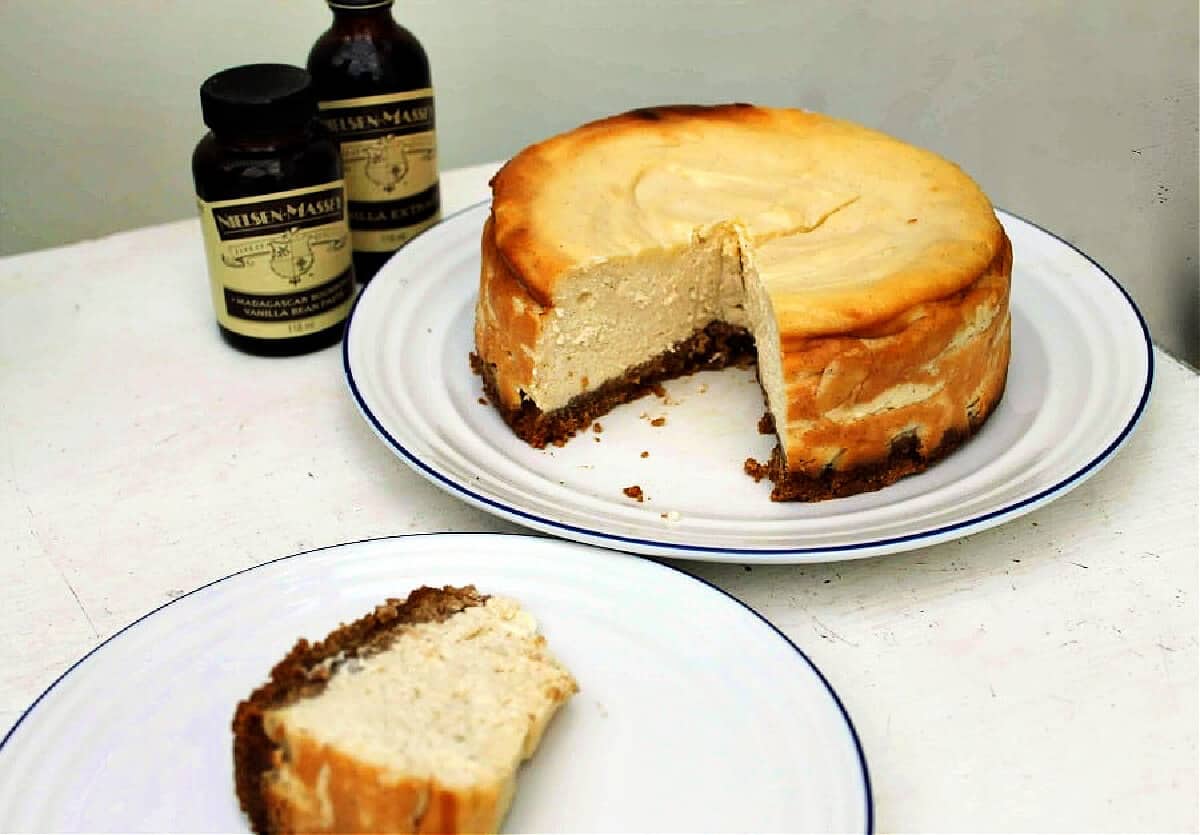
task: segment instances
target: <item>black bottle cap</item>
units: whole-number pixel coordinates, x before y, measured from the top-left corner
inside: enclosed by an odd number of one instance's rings
[[[208,78],[199,89],[204,123],[214,131],[241,134],[267,135],[298,129],[307,124],[316,114],[317,102],[310,75],[301,68],[284,64],[252,64],[227,69]]]
[[[334,9],[345,9],[360,10],[385,7],[393,5],[393,0],[326,0],[328,6]]]

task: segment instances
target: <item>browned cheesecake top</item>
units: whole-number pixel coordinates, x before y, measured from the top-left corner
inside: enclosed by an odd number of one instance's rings
[[[492,180],[495,247],[533,298],[543,305],[554,305],[556,288],[564,277],[606,261],[688,245],[697,233],[723,225],[735,227],[770,295],[783,337],[851,332],[894,317],[914,305],[957,292],[979,277],[1002,251],[1004,234],[987,197],[961,169],[933,153],[852,123],[805,111],[727,105],[711,107],[681,106],[639,110],[594,122],[524,149]]]

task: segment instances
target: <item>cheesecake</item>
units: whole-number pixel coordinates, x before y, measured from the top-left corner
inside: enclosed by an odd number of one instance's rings
[[[745,462],[749,474],[773,480],[772,500],[821,500],[881,488],[942,458],[978,430],[1002,398],[1009,361],[1011,246],[987,196],[962,169],[942,157],[868,128],[822,114],[740,105],[645,108],[584,125],[522,150],[493,177],[491,211],[483,229],[472,363],[491,401],[515,433],[533,446],[561,443],[614,407],[650,392],[663,380],[700,370],[755,360],[768,418],[779,441],[769,462]]]
[[[533,617],[513,599],[480,595],[474,587],[419,588],[404,599],[392,599],[313,645],[302,639],[273,669],[269,680],[238,705],[233,722],[235,784],[241,805],[256,832],[496,832],[514,796],[518,766],[533,755],[552,716],[578,689],[574,679],[549,651]]]

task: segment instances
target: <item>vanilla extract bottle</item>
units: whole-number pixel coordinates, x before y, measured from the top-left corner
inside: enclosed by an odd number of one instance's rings
[[[439,221],[441,214],[433,92],[428,57],[416,37],[393,18],[391,0],[326,0],[333,14],[332,26],[316,40],[306,61],[319,100],[320,120],[339,143],[344,167],[355,271],[359,281],[366,283],[392,254],[420,232]]]
[[[355,289],[341,160],[337,146],[317,121],[317,103],[309,74],[301,68],[277,64],[256,64],[231,68],[209,77],[200,88],[201,111],[208,131],[193,150],[192,165],[214,308],[221,337],[235,348],[249,353],[271,356],[289,356],[321,349],[340,341]]]

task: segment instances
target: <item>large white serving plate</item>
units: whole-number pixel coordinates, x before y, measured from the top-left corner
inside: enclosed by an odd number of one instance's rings
[[[667,384],[668,402],[652,396],[619,408],[602,420],[603,434],[578,436],[561,448],[534,450],[514,436],[491,406],[480,404],[481,382],[469,369],[479,265],[479,236],[489,206],[480,203],[427,231],[390,260],[361,294],[350,320],[344,345],[345,370],[351,392],[362,413],[390,450],[439,487],[489,512],[558,536],[633,552],[699,559],[756,562],[809,562],[869,556],[924,546],[998,525],[1059,497],[1095,473],[1127,439],[1144,410],[1151,387],[1153,356],[1149,334],[1135,305],[1116,281],[1082,253],[1025,220],[999,213],[1014,248],[1012,358],[1005,397],[980,434],[929,471],[877,492],[815,504],[771,503],[769,482],[756,483],[741,472],[746,457],[766,460],[775,440],[754,430],[764,405],[752,371],[732,369],[695,375]],[[638,484],[647,498],[639,504],[624,496],[623,488]],[[647,418],[666,415],[667,425],[655,429]]]
[[[349,544],[283,558],[217,581],[158,609],[110,638],[50,686],[0,742],[0,831],[234,832],[247,829],[234,796],[230,724],[234,710],[301,635],[313,639],[420,585],[475,584],[482,592],[514,596],[537,617],[552,650],[574,673],[582,689],[554,719],[536,757],[521,770],[517,798],[504,828],[516,832],[788,831],[861,832],[872,829],[872,806],[867,768],[852,724],[830,684],[796,646],[747,606],[704,582],[656,562],[553,539],[489,534],[442,534],[402,537]]]

